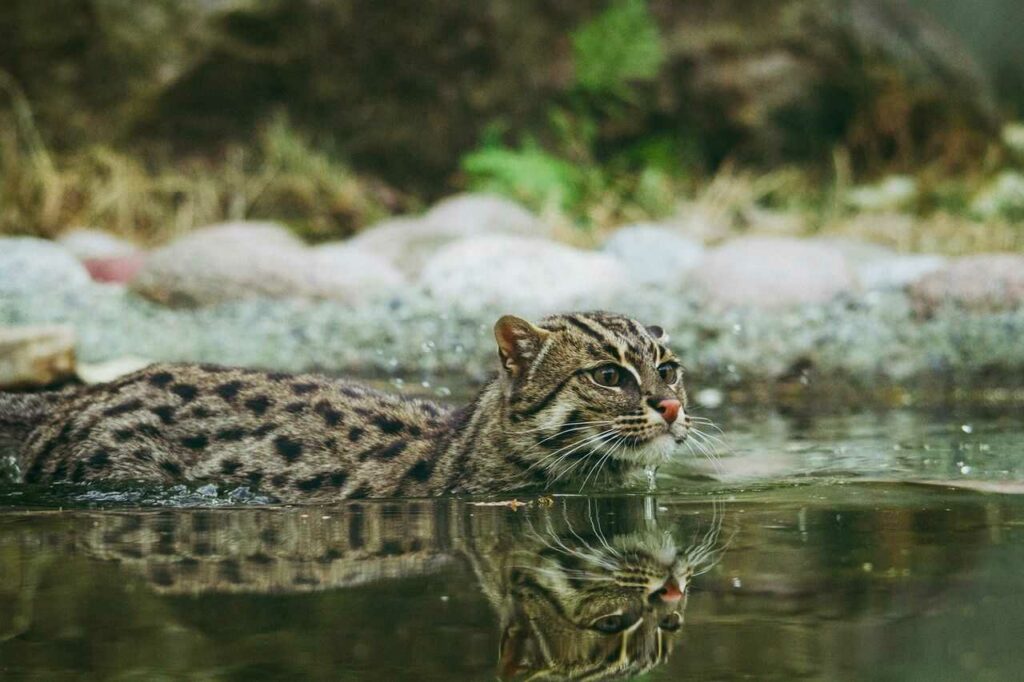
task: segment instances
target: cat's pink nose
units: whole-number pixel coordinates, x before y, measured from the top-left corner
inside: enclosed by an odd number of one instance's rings
[[[670,603],[675,603],[681,600],[683,595],[678,582],[674,577],[669,577],[660,589],[656,593],[663,602]]]
[[[658,402],[655,408],[667,423],[671,424],[675,422],[681,409],[681,401],[674,399],[666,399]]]

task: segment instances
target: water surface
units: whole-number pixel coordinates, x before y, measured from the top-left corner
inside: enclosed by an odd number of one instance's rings
[[[0,492],[0,677],[6,680],[488,680],[500,675],[544,679],[606,674],[657,680],[854,680],[1016,680],[1024,663],[1024,497],[1015,494],[1024,479],[1024,431],[1014,409],[859,411],[841,415],[768,412],[713,413],[725,434],[715,462],[687,453],[659,474],[656,490],[518,498],[522,504],[494,506],[491,500],[406,500],[310,507],[272,507],[234,491],[133,490],[130,494],[72,488],[33,490],[7,485]],[[675,574],[690,593],[677,601],[666,586]]]

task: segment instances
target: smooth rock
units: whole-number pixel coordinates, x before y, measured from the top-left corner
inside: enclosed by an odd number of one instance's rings
[[[64,325],[49,326],[0,327],[0,389],[40,388],[56,384],[73,378],[75,370],[75,335],[72,327]]]
[[[110,382],[142,369],[153,363],[152,360],[131,356],[127,356],[97,363],[79,363],[76,374],[86,384],[94,384]]]
[[[141,250],[131,242],[101,230],[82,228],[77,228],[66,232],[59,236],[55,241],[81,260],[111,258],[129,256],[137,253]]]
[[[1016,221],[1024,217],[1024,174],[1013,171],[1004,171],[984,189],[980,192],[972,203],[972,210],[975,214],[984,219],[1002,218]]]
[[[909,291],[917,312],[931,314],[944,305],[955,305],[974,312],[986,312],[1014,310],[1024,306],[1024,254],[994,253],[968,256],[954,260],[941,269],[924,276],[910,287]]]
[[[333,281],[337,287],[351,289],[355,294],[360,291],[382,293],[396,292],[407,286],[408,281],[401,271],[388,259],[348,242],[336,242],[320,245],[311,251],[323,279]]]
[[[876,259],[857,264],[855,268],[857,279],[863,289],[873,291],[891,289],[903,289],[925,276],[942,268],[948,263],[948,259],[942,256],[931,254],[905,254]]]
[[[0,238],[0,297],[33,297],[44,291],[46,295],[60,295],[79,292],[91,284],[90,276],[81,263],[65,248],[50,241],[29,237]]]
[[[509,234],[527,236],[546,236],[548,231],[538,218],[520,205],[508,199],[484,194],[462,194],[443,200],[421,217],[400,217],[388,219],[371,227],[349,240],[354,245],[377,254],[391,261],[407,274],[417,275],[427,260],[442,247],[459,239],[492,234]]]
[[[904,209],[910,206],[918,196],[918,188],[916,180],[912,177],[900,175],[893,175],[885,178],[873,185],[863,185],[851,188],[846,194],[845,203],[852,208],[861,211],[891,211]]]
[[[130,285],[133,291],[156,302],[177,307],[195,307],[254,297],[299,297],[309,294],[309,263],[304,246],[283,227],[264,223],[232,223],[199,229],[153,252]]]
[[[720,307],[749,307],[767,309],[797,305],[828,302],[840,294],[855,290],[856,283],[852,270],[839,250],[828,246],[799,239],[779,237],[748,237],[734,240],[710,252],[692,273],[692,282],[703,295],[706,303]]]
[[[664,286],[674,290],[682,286],[688,272],[700,262],[706,250],[699,241],[683,237],[673,230],[654,224],[638,224],[620,228],[604,243],[602,250],[618,259],[625,267],[634,281],[641,284]]]
[[[125,284],[132,280],[141,269],[146,260],[146,253],[134,253],[119,256],[92,258],[85,258],[82,262],[93,280],[102,283],[114,283]]]
[[[200,229],[173,243],[153,252],[130,285],[133,291],[154,301],[176,307],[195,307],[253,298],[323,298],[350,302],[379,296],[402,284],[402,279],[393,266],[378,256],[347,245],[343,248],[331,246],[321,250],[309,248],[283,228],[270,224],[235,223]]]
[[[627,285],[630,280],[624,267],[614,258],[606,254],[585,251],[542,239],[511,236],[486,236],[461,240],[444,248],[426,263],[420,281],[427,292],[444,305],[469,310],[539,314],[571,309],[596,307]]]
[[[453,227],[457,229],[465,236],[499,233],[537,236],[543,232],[544,228],[538,217],[521,205],[507,198],[489,194],[464,193],[451,196],[435,204],[424,216],[425,221],[436,226]]]

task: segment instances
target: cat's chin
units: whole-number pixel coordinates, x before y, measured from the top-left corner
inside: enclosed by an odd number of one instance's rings
[[[670,433],[666,432],[644,441],[626,447],[612,448],[611,457],[638,466],[657,466],[663,464],[669,460],[678,447],[675,437]]]

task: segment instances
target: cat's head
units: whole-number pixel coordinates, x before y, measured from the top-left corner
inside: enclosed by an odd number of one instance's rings
[[[705,559],[693,562],[689,553],[679,551],[668,534],[642,533],[613,538],[609,543],[598,536],[577,536],[577,543],[554,541],[529,560],[513,569],[510,581],[511,600],[503,618],[500,651],[500,673],[505,679],[556,680],[594,680],[636,676],[666,661],[682,624],[690,580]]]
[[[618,314],[594,312],[550,316],[535,324],[507,315],[494,326],[503,373],[501,379],[507,400],[510,438],[518,451],[534,461],[533,466],[554,477],[585,477],[598,471],[656,465],[665,461],[686,438],[690,427],[680,361],[666,345],[667,337],[660,327],[648,326]]]

